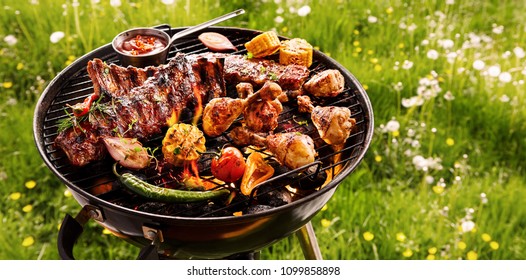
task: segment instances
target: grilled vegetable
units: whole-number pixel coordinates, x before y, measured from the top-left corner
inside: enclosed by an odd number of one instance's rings
[[[254,188],[255,186],[271,177],[274,173],[274,168],[267,163],[259,152],[253,152],[248,156],[246,164],[246,169],[242,179],[240,189],[243,194],[249,196]]]
[[[80,117],[86,115],[89,111],[93,102],[97,100],[99,98],[99,94],[95,93],[94,93],[87,97],[86,97],[82,103],[78,103],[69,107],[73,108],[72,109],[73,115],[76,117]]]
[[[155,186],[144,181],[129,173],[118,174],[115,163],[113,168],[113,172],[126,187],[133,192],[143,197],[157,201],[172,203],[187,203],[203,201],[220,198],[229,194],[230,190],[224,189],[209,191],[192,191],[172,189]]]
[[[227,147],[222,150],[219,156],[213,158],[211,162],[211,171],[214,177],[225,182],[229,183],[234,182],[240,179],[243,175],[246,167],[245,160],[241,152],[237,148],[233,147]]]
[[[124,167],[132,169],[140,169],[144,168],[148,166],[150,162],[150,158],[146,150],[138,140],[134,138],[108,137],[104,137],[103,141],[111,157]]]
[[[206,151],[205,142],[206,141],[202,131],[195,126],[188,124],[178,123],[171,126],[166,133],[165,137],[162,142],[162,151],[166,161],[176,166],[182,166],[186,162],[197,160],[200,156],[200,155]]]
[[[291,64],[304,65],[302,66],[310,67],[312,63],[313,48],[305,39],[295,38],[290,40],[284,41],[281,44],[279,56],[279,60],[280,64],[288,65]]]
[[[206,47],[213,51],[219,52],[233,50],[233,51],[237,51],[237,49],[231,42],[228,38],[221,34],[214,32],[206,32],[199,35],[198,38]]]
[[[245,47],[247,52],[251,53],[253,57],[258,58],[264,57],[272,54],[276,52],[281,47],[281,43],[277,35],[274,31],[267,31],[255,37],[249,42],[245,43]]]

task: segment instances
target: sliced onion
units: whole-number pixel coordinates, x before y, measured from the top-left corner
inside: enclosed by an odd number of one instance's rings
[[[232,50],[236,51],[237,49],[230,41],[228,38],[221,34],[214,32],[206,32],[199,35],[198,38],[206,47],[213,51],[215,51],[219,52]]]
[[[140,169],[144,168],[148,166],[150,162],[150,158],[146,150],[138,140],[134,138],[106,137],[102,139],[109,153],[114,160],[124,167],[132,169]]]

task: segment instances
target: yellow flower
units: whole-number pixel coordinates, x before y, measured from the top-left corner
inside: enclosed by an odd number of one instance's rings
[[[360,42],[358,41],[354,41],[353,43],[353,47],[354,46],[356,47],[360,45]]]
[[[326,219],[322,219],[321,222],[322,227],[326,228],[330,226],[331,225],[331,221]]]
[[[451,146],[453,146],[455,143],[454,139],[450,138],[447,138],[446,141],[446,145]]]
[[[467,246],[467,244],[465,242],[461,241],[459,243],[458,241],[457,247],[461,250],[465,250]]]
[[[365,241],[372,241],[374,238],[374,234],[368,231],[367,231],[363,233],[363,237]]]
[[[29,236],[25,238],[24,239],[22,243],[22,246],[27,247],[28,247],[34,244],[35,241],[33,237],[31,236]]]
[[[11,82],[3,82],[3,87],[6,88],[11,88],[13,85],[13,83]]]
[[[382,160],[382,156],[378,155],[375,156],[375,161],[377,162],[381,162]]]
[[[364,84],[362,85],[364,89],[364,90],[368,90],[369,89],[368,85]]]
[[[491,249],[494,250],[500,249],[499,248],[499,243],[495,241],[491,241],[489,244]]]
[[[436,259],[435,255],[434,255],[431,254],[427,256],[426,259],[429,260],[435,260]]]
[[[376,72],[380,72],[382,70],[382,66],[378,64],[377,63],[374,67],[374,69]]]
[[[57,230],[60,230],[61,226],[61,223],[58,223],[57,226]]]
[[[435,194],[439,194],[443,193],[445,188],[443,186],[437,185],[432,187],[433,192],[437,193]]]
[[[362,49],[361,47],[357,47],[356,49],[355,47],[355,52],[358,53],[359,53],[363,50]]]
[[[408,248],[402,252],[402,255],[407,258],[411,257],[413,255],[413,251],[409,248]]]
[[[474,251],[469,251],[467,254],[467,259],[470,260],[477,260],[478,258],[478,254]]]
[[[483,233],[481,236],[482,240],[486,242],[490,242],[492,239],[490,235],[486,233]]]
[[[285,33],[288,31],[288,27],[284,26],[282,29],[282,32]]]
[[[360,55],[358,53],[354,52],[352,54],[353,57],[357,57]]]
[[[399,43],[398,46],[398,48],[403,49],[405,46],[405,44],[403,43]]]
[[[438,250],[437,249],[436,247],[432,247],[428,249],[428,253],[431,255],[432,255],[436,254]]]
[[[396,233],[396,240],[400,242],[404,242],[407,239],[404,233],[400,232]]]
[[[13,192],[15,193],[11,193],[9,196],[10,199],[12,200],[16,200],[20,199],[21,195],[21,193],[19,192]]]
[[[373,50],[369,50],[368,49],[367,54],[370,55],[374,54],[374,51]]]
[[[392,14],[394,10],[392,7],[390,7],[386,9],[386,13],[388,14]]]
[[[105,227],[102,231],[103,234],[107,235],[112,234],[112,232],[106,228]]]
[[[400,134],[398,130],[394,130],[396,131],[392,131],[392,136],[394,137],[398,137]]]
[[[70,198],[68,197],[72,197],[72,194],[69,189],[66,189],[64,192],[64,196]]]
[[[326,211],[328,209],[328,205],[326,203],[321,209],[321,211]]]
[[[24,64],[22,63],[18,63],[16,67],[17,70],[22,70],[24,68]]]
[[[353,33],[355,35],[359,35],[360,33],[360,31],[358,30],[354,30]]]
[[[33,210],[33,206],[30,204],[27,205],[22,208],[23,212],[27,213],[32,211]]]
[[[370,61],[371,63],[376,64],[378,63],[378,58],[371,58]]]
[[[34,180],[30,180],[25,183],[25,187],[29,189],[33,189],[37,184]]]

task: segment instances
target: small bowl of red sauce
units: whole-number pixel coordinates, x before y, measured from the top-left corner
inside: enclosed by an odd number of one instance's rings
[[[129,66],[129,65],[142,68],[149,66],[157,66],[166,62],[167,57],[170,47],[170,36],[164,31],[152,28],[134,28],[120,33],[113,39],[112,44],[113,48],[118,54],[120,61],[123,66]]]

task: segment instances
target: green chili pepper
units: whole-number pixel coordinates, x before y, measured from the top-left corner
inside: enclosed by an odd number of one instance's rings
[[[230,190],[224,189],[209,191],[190,191],[164,188],[153,185],[141,180],[130,173],[118,174],[116,170],[116,163],[113,167],[113,172],[126,187],[135,193],[139,195],[153,200],[172,203],[187,203],[203,201],[212,199],[216,199],[229,194]]]

